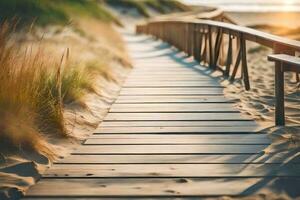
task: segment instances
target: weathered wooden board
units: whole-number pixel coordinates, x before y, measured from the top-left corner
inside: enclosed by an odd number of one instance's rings
[[[87,154],[79,155],[72,155],[67,157],[62,160],[57,161],[57,163],[69,163],[71,164],[75,163],[82,164],[188,164],[186,163],[194,164],[198,163],[199,164],[242,164],[261,163],[259,164],[276,163],[281,164],[286,162],[293,163],[300,163],[300,158],[298,157],[295,159],[290,159],[289,152],[285,152],[273,154],[239,154],[221,155],[219,154],[201,155],[190,154],[184,155],[179,154],[175,155],[85,155]]]
[[[182,135],[169,135],[147,134],[122,134],[104,135],[98,134],[100,135],[93,135],[83,143],[86,144],[116,144],[114,145],[121,144],[200,144],[259,144],[270,144],[271,141],[266,134],[253,134],[245,135],[239,134],[225,135],[221,134],[211,135],[190,135],[186,134]]]
[[[179,74],[177,73],[187,74],[191,74],[195,73],[199,74],[199,71],[196,69],[187,68],[183,68],[179,66],[177,67],[168,68],[162,67],[151,68],[149,67],[135,68],[132,70],[130,75],[137,73],[137,74],[141,73],[150,74],[161,74],[172,73]]]
[[[145,96],[119,96],[115,103],[215,103],[234,102],[234,100],[226,99],[222,96],[214,96],[194,95],[179,95],[175,96],[169,95],[154,96],[149,95]]]
[[[105,121],[100,124],[100,127],[128,127],[132,126],[137,127],[177,127],[175,126],[182,127],[233,127],[242,127],[246,126],[247,127],[254,126],[258,126],[256,122],[254,121],[230,121],[230,123],[227,122],[229,121],[125,121],[127,122],[121,121]]]
[[[214,82],[214,83],[207,81],[163,81],[157,82],[159,81],[153,81],[153,78],[152,80],[146,81],[140,80],[142,81],[130,81],[126,82],[123,86],[124,88],[133,87],[133,88],[142,87],[146,88],[149,87],[157,87],[161,88],[166,87],[204,87],[208,88],[209,87],[214,87],[223,88],[218,83]]]
[[[29,196],[36,196],[34,197],[43,196],[61,196],[65,197],[74,196],[81,197],[79,196],[116,197],[124,196],[131,197],[141,197],[178,196],[206,196],[229,195],[244,195],[251,194],[252,190],[249,189],[253,187],[252,186],[264,181],[264,178],[193,178],[186,179],[178,178],[151,178],[146,179],[134,178],[113,178],[109,179],[107,178],[103,179],[99,178],[75,179],[43,179],[26,194]],[[294,183],[300,183],[300,178],[282,178],[281,182],[288,182],[289,179]],[[296,185],[289,189],[295,191],[295,195],[300,194],[299,188]]]
[[[164,82],[171,81],[197,81],[201,82],[203,81],[208,82],[206,81],[218,83],[216,80],[208,77],[190,76],[182,75],[184,76],[161,76],[163,75],[157,76],[152,76],[152,78],[149,74],[149,76],[139,76],[137,77],[131,76],[127,78],[126,82],[144,82],[142,81],[148,82],[152,80],[161,81],[166,81]]]
[[[219,79],[210,77],[202,76],[198,77],[200,76],[196,74],[184,74],[180,75],[180,73],[172,75],[173,74],[159,74],[155,75],[148,73],[150,74],[142,74],[132,75],[128,77],[127,81],[130,82],[140,82],[144,80],[146,82],[148,82],[152,80],[167,81],[192,81],[209,82],[213,84],[215,83],[219,83]]]
[[[156,121],[176,121],[180,120],[189,121],[237,121],[250,120],[249,117],[244,116],[239,113],[109,113],[104,120],[105,121],[132,121],[130,120],[141,121],[147,120]]]
[[[77,148],[73,154],[120,154],[118,155],[127,154],[159,154],[157,155],[164,154],[256,154],[264,152],[262,151],[269,145],[84,145]]]
[[[117,112],[128,112],[126,113],[135,112],[141,112],[145,113],[150,112],[182,112],[201,112],[205,113],[212,112],[239,112],[239,110],[237,109],[231,104],[226,103],[222,104],[221,103],[217,104],[213,104],[205,103],[207,104],[199,103],[190,103],[184,104],[186,103],[168,104],[170,105],[156,103],[156,104],[151,103],[151,104],[142,103],[140,104],[114,104],[110,109],[110,113]]]
[[[289,164],[285,165],[277,164],[167,164],[163,165],[159,164],[130,164],[124,165],[118,164],[110,165],[88,164],[90,165],[66,164],[62,164],[58,165],[54,165],[51,169],[47,170],[43,177],[88,177],[107,178],[144,177],[150,178],[161,177],[181,177],[200,178],[209,177],[207,178],[216,177],[251,177],[292,176],[300,176],[300,164]]]
[[[168,71],[163,71],[165,70],[158,71],[154,71],[154,70],[152,71],[132,71],[130,74],[130,76],[137,76],[142,75],[140,76],[147,75],[153,75],[151,76],[160,75],[170,75],[168,76],[177,75],[197,75],[195,76],[204,75],[199,72],[191,70],[187,71],[172,71],[174,70]]]
[[[180,127],[176,126],[170,127],[137,127],[131,126],[133,127],[101,127],[94,131],[95,134],[112,134],[117,133],[115,134],[124,133],[130,134],[137,133],[143,133],[141,134],[150,133],[162,133],[160,134],[166,133],[170,134],[171,133],[183,134],[187,133],[202,134],[213,134],[217,133],[232,134],[245,134],[254,133],[259,131],[263,128],[254,126],[246,127]]]
[[[221,95],[219,96],[223,95],[223,89],[221,88],[188,88],[190,89],[182,88],[123,88],[120,93],[120,95],[144,95],[142,96],[149,95]]]

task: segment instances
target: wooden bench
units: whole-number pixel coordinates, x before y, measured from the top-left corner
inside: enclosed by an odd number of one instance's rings
[[[285,121],[284,102],[284,72],[296,72],[297,81],[299,81],[299,78],[298,73],[300,73],[300,58],[298,57],[288,55],[284,54],[276,54],[272,55],[269,55],[267,60],[275,62],[275,99],[276,97],[275,104],[275,121],[276,125],[285,125]]]

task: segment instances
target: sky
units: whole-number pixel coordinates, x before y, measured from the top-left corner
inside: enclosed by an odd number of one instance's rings
[[[218,6],[222,8],[223,10],[228,11],[245,11],[250,12],[248,11],[261,12],[282,11],[300,12],[300,0],[180,0],[183,2],[188,4],[201,5],[205,5]]]

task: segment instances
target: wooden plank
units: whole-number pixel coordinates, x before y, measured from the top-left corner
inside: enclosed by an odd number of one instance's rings
[[[232,104],[224,103],[226,104],[215,104],[205,103],[207,104],[199,103],[190,103],[184,104],[186,103],[171,104],[167,106],[165,105],[167,104],[150,104],[142,103],[140,104],[115,104],[111,107],[110,112],[129,112],[127,113],[134,112],[186,112],[201,112],[205,113],[210,112],[240,112],[235,108],[234,108]]]
[[[259,164],[274,163],[281,164],[286,162],[293,163],[300,163],[300,158],[298,157],[294,159],[289,159],[289,151],[273,154],[239,154],[221,155],[217,154],[205,155],[197,155],[193,154],[181,155],[182,154],[174,155],[71,155],[67,157],[62,160],[57,161],[56,163],[65,163],[92,164],[189,164],[187,163],[194,164],[242,164],[261,163]]]
[[[131,77],[136,76],[157,76],[155,75],[160,76],[174,76],[172,75],[178,76],[179,74],[185,76],[199,76],[204,75],[200,73],[202,72],[192,71],[183,72],[169,71],[160,71],[144,72],[134,72],[134,71],[130,73],[130,75]]]
[[[157,80],[155,79],[162,80],[195,80],[218,80],[215,78],[202,76],[198,74],[178,74],[177,75],[175,74],[172,75],[168,74],[155,74],[157,75],[149,74],[141,74],[137,75],[130,75],[128,78],[128,80],[141,80],[145,79],[145,80],[149,79],[153,78],[151,79]]]
[[[96,178],[92,179],[89,178],[85,179],[43,179],[27,193],[27,196],[32,197],[48,197],[46,196],[79,197],[85,196],[92,197],[94,196],[99,197],[151,197],[153,198],[161,196],[161,197],[176,196],[180,197],[185,196],[197,196],[198,198],[202,196],[233,195],[248,195],[252,194],[252,191],[248,189],[257,184],[261,183],[265,179],[261,178],[227,178],[223,179],[209,178],[191,178],[187,179],[177,178],[172,179],[158,178],[150,178],[146,179],[134,178],[115,178],[107,179]],[[300,183],[300,178],[281,178],[280,182],[287,182],[291,181],[294,183]],[[300,195],[296,184],[288,190],[295,192],[292,194]]]
[[[155,76],[156,74],[161,75],[166,75],[168,74],[173,75],[173,74],[177,76],[178,74],[187,75],[200,75],[198,76],[203,77],[207,76],[207,75],[203,76],[202,72],[197,70],[181,68],[173,69],[168,69],[160,68],[162,69],[156,68],[158,69],[136,70],[131,71],[129,76],[132,77],[137,77],[140,75],[153,75]],[[209,77],[208,75],[208,80],[209,79],[213,79]]]
[[[213,79],[213,77],[209,76],[206,71],[191,70],[187,72],[180,73],[172,70],[161,70],[161,71],[143,72],[130,72],[129,76],[127,77],[134,77],[138,78],[142,76],[148,76],[152,75],[154,77],[166,77],[171,75],[175,77],[181,77],[179,76],[188,77],[198,77],[210,79]]]
[[[170,87],[211,87],[215,87],[222,88],[219,83],[212,82],[208,81],[158,81],[154,82],[153,80],[146,81],[142,81],[130,81],[126,82],[123,86],[124,88],[129,87]]]
[[[300,72],[300,58],[298,57],[285,54],[273,54],[268,56],[268,60],[271,61],[280,62],[284,64],[283,67],[282,71],[286,71],[285,68],[287,66],[291,66],[295,67],[290,71],[299,72]]]
[[[121,121],[105,121],[101,123],[99,127],[128,127],[132,126],[137,127],[174,127],[178,126],[179,127],[233,127],[244,127],[244,126],[248,127],[253,126],[257,126],[257,123],[254,121],[229,121],[231,122],[225,121],[125,121],[127,122]]]
[[[188,88],[190,89],[182,88],[135,88],[123,88],[120,93],[120,95],[167,95],[223,95],[223,89],[221,88]]]
[[[230,103],[235,101],[233,100],[227,99],[222,96],[213,96],[193,95],[187,95],[177,96],[167,95],[169,96],[163,95],[159,96],[159,98],[156,96],[146,95],[148,96],[119,96],[115,103],[222,103],[226,102]]]
[[[169,135],[147,134],[122,134],[104,135],[98,134],[100,135],[93,135],[83,143],[86,144],[103,144],[107,145],[108,144],[112,145],[125,144],[200,144],[259,144],[270,144],[271,141],[266,134],[251,134],[247,135],[241,134],[223,135],[225,134],[207,135],[191,135],[186,134],[182,135]]]
[[[91,164],[87,165],[69,164],[61,164],[59,165],[55,165],[46,171],[43,175],[43,177],[81,177],[85,178],[89,177],[98,178],[138,178],[136,177],[144,178],[167,177],[204,178],[209,178],[216,177],[214,178],[237,177],[274,177],[285,176],[283,177],[297,176],[300,178],[300,164],[289,164],[285,165],[277,164],[167,164],[163,165],[159,164],[129,164],[125,165],[119,164],[109,165]]]
[[[147,120],[154,121],[176,121],[180,120],[187,121],[231,121],[229,120],[236,121],[249,120],[249,118],[244,116],[239,113],[109,113],[104,120],[105,121],[143,121]]]
[[[245,134],[254,133],[262,130],[262,128],[257,126],[243,127],[180,127],[176,126],[170,127],[137,127],[131,126],[133,127],[101,127],[95,130],[94,133],[97,134],[116,134],[120,133],[127,134],[141,133],[142,134],[151,133],[172,134],[170,133],[179,134],[185,134],[189,133],[200,134],[213,134],[217,133],[230,134]]]
[[[219,155],[226,154],[257,154],[262,152],[268,145],[84,145],[79,147],[73,154],[95,154],[99,155],[104,154],[116,154],[120,155],[125,154],[158,154],[156,155],[165,154],[221,154]]]
[[[216,82],[216,83],[218,82],[214,79],[210,77],[196,76],[164,76],[153,76],[147,75],[149,76],[137,76],[139,77],[133,76],[129,76],[126,80],[126,82],[138,82],[155,80],[160,81],[198,81],[205,82],[203,81]]]
[[[194,68],[186,68],[178,66],[179,67],[172,67],[167,68],[162,66],[163,67],[150,68],[152,67],[145,67],[133,68],[133,69],[130,74],[133,74],[138,73],[136,74],[143,73],[148,73],[146,74],[156,73],[160,74],[161,73],[169,73],[169,72],[177,74],[177,73],[181,73],[185,74],[185,73],[189,74],[194,72],[195,73],[200,73],[202,72]]]

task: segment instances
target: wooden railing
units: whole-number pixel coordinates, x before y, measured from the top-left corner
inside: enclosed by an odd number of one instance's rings
[[[273,54],[284,54],[294,56],[300,52],[300,42],[277,36],[256,30],[228,23],[207,20],[191,19],[184,18],[175,20],[165,19],[161,19],[148,22],[147,24],[139,25],[135,28],[137,33],[149,34],[153,36],[169,43],[190,56],[203,65],[205,65],[214,70],[221,70],[224,76],[228,77],[232,81],[234,81],[239,71],[246,90],[250,90],[250,85],[247,60],[247,49],[246,45],[248,40],[273,49]],[[285,112],[276,112],[276,125],[284,125],[284,116],[280,116]],[[296,72],[296,79],[299,83],[299,75],[297,70],[291,70]],[[281,96],[276,96],[276,102],[281,102],[280,98],[284,98]]]

